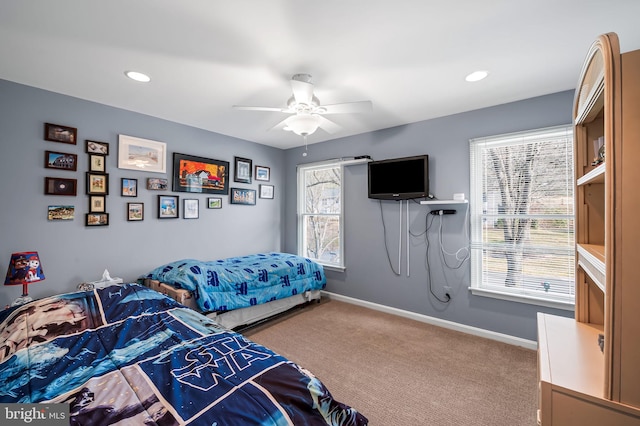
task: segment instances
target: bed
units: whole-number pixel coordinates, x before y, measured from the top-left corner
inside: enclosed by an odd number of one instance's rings
[[[308,258],[286,253],[272,252],[208,261],[185,259],[172,262],[159,266],[142,277],[144,285],[169,296],[185,306],[195,309],[228,328],[235,329],[258,322],[299,305],[320,299],[321,291],[326,285],[326,279],[322,265]]]
[[[367,419],[354,409],[335,400],[320,380],[300,366],[228,329],[221,327],[210,319],[149,288],[135,284],[126,284],[44,298],[0,313],[0,403],[67,403],[72,425],[241,425],[367,425]]]

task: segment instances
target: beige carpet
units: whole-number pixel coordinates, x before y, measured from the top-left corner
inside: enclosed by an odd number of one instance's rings
[[[536,424],[536,355],[534,351],[457,332],[338,301],[325,299],[321,302],[243,333],[252,340],[266,346],[308,369],[324,382],[337,400],[352,406],[369,418],[371,426],[466,425],[516,426],[521,425],[532,426]]]

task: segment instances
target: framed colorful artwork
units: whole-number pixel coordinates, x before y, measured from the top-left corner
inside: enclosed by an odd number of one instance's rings
[[[210,209],[218,209],[222,208],[222,198],[218,197],[211,197],[207,199],[208,205],[207,203],[207,207]]]
[[[89,154],[89,171],[93,172],[102,173],[106,172],[106,158],[104,155],[94,154]]]
[[[69,220],[73,220],[75,212],[75,206],[71,205],[52,205],[48,207],[48,221]]]
[[[126,197],[137,197],[137,179],[127,178],[121,178],[121,196]]]
[[[268,167],[255,165],[255,179],[258,181],[269,181],[270,179],[270,168]]]
[[[228,194],[228,172],[229,164],[227,161],[223,161],[177,153],[173,153],[173,191],[218,194]]]
[[[86,145],[85,146],[86,153],[90,154],[107,155],[109,154],[109,143],[90,140],[85,140]]]
[[[243,188],[231,188],[230,202],[231,204],[256,205],[256,190]]]
[[[50,151],[45,151],[45,168],[64,170],[73,171],[77,171],[77,155],[75,154],[66,153]]]
[[[102,195],[91,195],[89,198],[89,213],[99,213],[106,212],[106,196]]]
[[[86,213],[86,226],[107,226],[109,223],[109,213]]]
[[[160,219],[179,218],[179,196],[158,195],[158,218]]]
[[[86,189],[87,195],[107,195],[109,192],[109,185],[108,187],[109,176],[108,174],[100,173],[86,172]]]
[[[142,221],[144,218],[144,203],[127,203],[127,221]]]

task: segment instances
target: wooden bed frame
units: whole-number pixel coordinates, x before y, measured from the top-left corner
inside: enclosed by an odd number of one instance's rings
[[[220,312],[202,312],[196,303],[195,299],[189,290],[181,289],[177,289],[171,285],[157,280],[145,279],[143,284],[152,289],[168,296],[187,307],[202,313],[228,329],[236,329],[254,324],[265,320],[298,306],[303,305],[315,300],[319,302],[321,297],[321,290],[310,290],[300,294],[249,307]]]

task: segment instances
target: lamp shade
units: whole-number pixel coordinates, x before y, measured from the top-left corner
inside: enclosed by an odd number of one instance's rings
[[[37,252],[33,251],[29,252],[24,252],[12,253],[5,281],[5,285],[23,285],[44,280],[45,278],[39,256]]]
[[[319,117],[314,114],[299,114],[289,117],[286,121],[286,125],[285,130],[289,130],[301,136],[306,136],[311,134],[315,132],[319,126]]]

